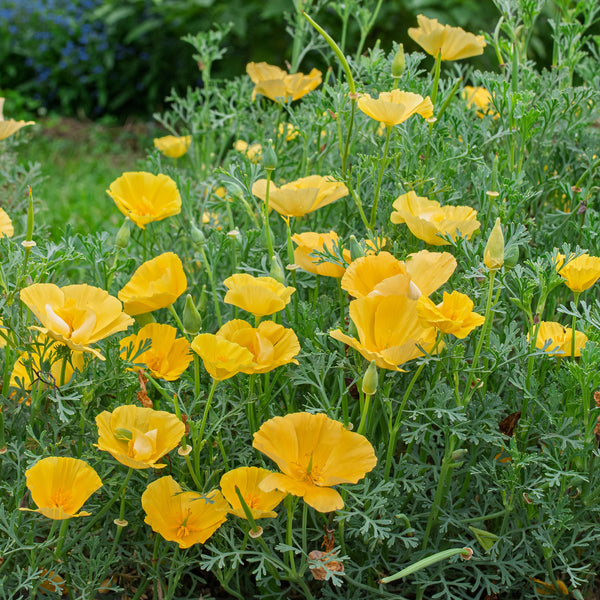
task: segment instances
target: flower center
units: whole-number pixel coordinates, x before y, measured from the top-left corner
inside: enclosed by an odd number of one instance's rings
[[[58,489],[52,493],[50,497],[50,501],[51,507],[56,508],[62,508],[71,501],[72,496],[71,492],[63,489]]]

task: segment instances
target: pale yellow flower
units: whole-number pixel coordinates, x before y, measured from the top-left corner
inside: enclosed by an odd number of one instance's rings
[[[3,106],[6,98],[0,97],[0,140],[6,139],[11,136],[22,128],[36,123],[33,121],[28,121],[26,122],[22,120],[18,121],[13,119],[5,120],[3,114]]]
[[[320,85],[322,78],[321,72],[313,68],[308,75],[301,73],[289,74],[276,66],[270,65],[265,62],[258,63],[250,62],[245,69],[255,85],[252,95],[252,101],[259,94],[265,96],[278,103],[287,102],[299,99]]]
[[[178,158],[184,155],[189,149],[191,142],[191,135],[183,136],[177,136],[170,135],[154,139],[154,146],[163,154],[168,157],[174,158]]]
[[[12,237],[14,233],[14,228],[11,220],[8,214],[0,207],[0,237]]]
[[[429,118],[433,116],[433,106],[429,97],[424,98],[418,94],[396,90],[390,92],[380,92],[378,99],[374,99],[368,94],[364,94],[360,96],[357,103],[357,107],[363,112],[373,119],[382,123],[389,127],[399,124],[405,121],[414,114],[418,114],[424,118]]]

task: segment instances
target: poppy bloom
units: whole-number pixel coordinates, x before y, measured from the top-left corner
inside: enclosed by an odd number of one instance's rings
[[[433,105],[429,97],[424,98],[418,94],[401,91],[396,89],[391,92],[380,92],[378,99],[374,99],[368,94],[364,94],[360,96],[357,103],[357,107],[364,113],[373,119],[380,122],[389,127],[400,124],[405,121],[414,114],[418,114],[426,119],[433,116]]]
[[[124,312],[121,302],[102,289],[84,284],[71,285],[60,288],[56,284],[44,283],[29,286],[21,290],[20,297],[42,324],[42,327],[34,326],[32,328],[65,344],[74,351],[89,352],[104,361],[102,354],[90,345],[114,333],[125,330],[134,320]]]
[[[101,450],[109,452],[113,457],[123,464],[135,469],[162,468],[167,465],[157,463],[160,459],[178,445],[185,432],[185,426],[175,415],[162,411],[130,405],[124,405],[117,408],[112,412],[104,411],[95,418],[99,434],[97,447]]]
[[[161,535],[165,540],[177,542],[180,548],[188,548],[197,543],[204,543],[226,520],[229,506],[219,491],[215,490],[209,493],[204,498],[195,492],[189,491],[184,492],[176,481],[170,476],[165,476],[150,483],[141,497],[142,506],[146,514],[145,521],[153,530]]]
[[[436,306],[428,297],[423,295],[418,299],[416,308],[419,318],[428,325],[432,326],[444,333],[449,333],[460,339],[464,339],[472,330],[485,322],[485,317],[473,311],[473,302],[467,295],[454,291],[450,294],[444,292],[442,302]]]
[[[260,143],[249,144],[245,141],[241,140],[237,140],[233,145],[234,149],[247,157],[252,163],[257,164],[261,160],[262,156],[262,147]]]
[[[311,175],[283,185],[279,188],[272,183],[269,187],[269,207],[285,217],[297,217],[305,215],[331,203],[349,194],[347,187],[343,183],[336,181],[331,178],[318,175]],[[266,200],[267,179],[259,179],[253,185],[252,190],[253,194],[262,200]]]
[[[333,251],[334,246],[338,239],[338,236],[333,230],[328,233],[307,232],[293,235],[292,240],[297,246],[294,251],[294,262],[306,271],[319,275],[338,278],[342,277],[345,271],[345,266],[339,263],[335,263],[328,260],[324,262],[317,256],[312,254],[316,252]],[[350,250],[343,250],[343,255],[346,262],[350,262]]]
[[[5,99],[6,98],[0,97],[0,140],[5,139],[11,136],[23,127],[35,124],[34,120],[26,122],[22,120],[18,121],[13,119],[5,120],[3,114],[3,107]]]
[[[570,260],[564,265],[564,255],[559,254],[557,258],[557,263],[556,268],[559,275],[565,280],[565,284],[575,293],[581,293],[593,285],[600,277],[600,257],[595,257],[588,254],[584,254]]]
[[[476,220],[477,212],[469,206],[441,206],[439,202],[430,200],[425,197],[418,197],[413,190],[405,194],[400,196],[394,201],[393,206],[396,210],[390,216],[392,223],[399,224],[405,223],[413,234],[418,238],[432,245],[449,245],[449,243],[439,235],[449,235],[454,241],[458,237],[466,237],[468,240],[481,224]]]
[[[302,497],[307,504],[320,512],[328,512],[341,509],[344,505],[342,497],[332,486],[345,483],[356,483],[375,467],[377,460],[372,446],[364,436],[347,430],[342,423],[332,420],[324,414],[312,414],[304,412],[273,418],[264,423],[254,435],[253,447],[276,462],[282,473],[274,473],[265,477],[258,486],[268,493],[274,490]]]
[[[14,233],[14,228],[11,220],[7,213],[0,207],[0,237],[12,237]]]
[[[178,158],[184,155],[189,149],[191,142],[191,135],[183,136],[177,136],[170,135],[154,139],[154,146],[164,155],[171,158]]]
[[[238,488],[254,519],[276,517],[277,513],[273,510],[285,497],[286,493],[278,491],[265,492],[259,487],[262,480],[273,473],[266,469],[255,467],[241,467],[224,473],[220,481],[221,490],[226,500],[231,506],[230,513],[243,519],[247,518],[235,489]]]
[[[82,516],[88,516],[92,513],[79,510],[90,496],[102,486],[102,481],[94,469],[82,460],[66,457],[48,457],[38,461],[35,465],[26,471],[26,484],[31,493],[33,501],[39,507],[31,511],[40,513],[53,520],[62,520]],[[20,510],[32,510],[23,508]]]
[[[163,174],[156,175],[146,172],[127,172],[111,183],[107,193],[114,201],[120,211],[142,229],[150,222],[159,221],[181,212],[181,199],[175,181]]]
[[[229,378],[252,367],[254,360],[252,353],[247,348],[228,340],[223,337],[212,334],[199,334],[192,340],[191,347],[202,359],[206,370],[214,380],[221,381]]]
[[[418,28],[408,28],[408,35],[429,54],[436,57],[441,53],[441,61],[464,59],[482,54],[486,45],[484,35],[476,35],[466,32],[461,28],[441,24],[435,19],[428,18],[423,15],[417,15]]]
[[[248,274],[243,273],[232,275],[223,282],[228,290],[224,299],[225,303],[231,304],[260,317],[272,314],[281,310],[288,304],[296,288],[286,287],[273,278],[269,277],[255,277]]]
[[[150,323],[141,328],[137,335],[132,335],[122,339],[120,343],[122,360],[128,360],[128,355],[138,365],[146,366],[154,377],[172,381],[178,379],[193,359],[189,342],[184,337],[176,338],[177,330],[173,327],[166,324]],[[148,341],[152,342],[150,348],[138,355],[139,349],[147,345]],[[132,352],[128,352],[130,345]]]
[[[567,328],[556,322],[541,321],[539,325],[538,333],[536,341],[536,346],[539,350],[545,347],[545,352],[552,356],[558,356],[569,357],[573,356],[572,352],[573,338],[573,329]],[[575,357],[581,356],[581,351],[589,339],[583,332],[575,331]],[[527,336],[528,341],[530,336]]]
[[[125,312],[133,316],[150,312],[162,308],[166,308],[175,302],[187,287],[187,281],[180,258],[172,252],[166,252],[153,259],[142,264],[135,272],[129,281],[118,293],[118,298],[123,302]]]
[[[466,101],[468,107],[477,109],[477,115],[482,118],[486,114],[494,114],[495,111],[492,105],[493,99],[489,91],[483,87],[479,87],[465,86],[461,94],[462,98]]]
[[[308,75],[301,73],[290,74],[277,67],[264,62],[256,63],[252,62],[247,64],[246,71],[255,85],[252,95],[252,101],[259,94],[265,96],[278,103],[293,101],[302,97],[320,85],[322,80],[322,73],[314,67]]]

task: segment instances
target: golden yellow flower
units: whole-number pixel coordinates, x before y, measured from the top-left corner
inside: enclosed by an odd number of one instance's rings
[[[176,215],[181,212],[181,199],[175,181],[163,174],[156,175],[146,172],[127,172],[111,183],[107,193],[114,201],[120,211],[143,230],[148,223],[162,220],[170,216]]]
[[[465,86],[461,94],[462,98],[465,99],[468,107],[477,109],[477,115],[482,118],[486,114],[497,114],[493,107],[493,99],[489,91],[483,87],[479,87]]]
[[[434,327],[423,325],[419,320],[416,308],[417,301],[404,296],[391,295],[385,296],[363,296],[350,303],[349,313],[358,335],[358,341],[339,330],[330,331],[330,336],[354,348],[368,361],[375,360],[377,366],[390,370],[401,371],[400,366],[406,362],[423,355],[422,347],[427,353],[432,350],[436,341],[437,333]]]
[[[11,136],[23,127],[35,124],[34,120],[26,122],[22,120],[18,121],[13,119],[5,120],[3,114],[3,106],[6,98],[0,97],[0,140],[6,139]]]
[[[62,520],[82,516],[90,516],[89,512],[82,511],[78,512],[89,497],[102,486],[102,482],[95,470],[82,460],[65,457],[48,457],[38,461],[35,465],[26,471],[26,484],[31,493],[33,501],[39,507],[31,512],[38,512],[53,520]],[[30,510],[22,507],[21,510]]]
[[[259,486],[265,493],[275,490],[302,497],[307,504],[320,512],[328,512],[341,509],[344,505],[342,497],[332,486],[347,483],[356,483],[375,467],[377,460],[372,446],[364,436],[345,429],[342,423],[332,420],[324,414],[312,414],[304,412],[289,414],[283,417],[275,417],[264,423],[254,435],[253,447],[276,462],[282,473],[274,473],[263,478]]]
[[[477,212],[469,206],[440,206],[439,202],[430,200],[425,197],[418,197],[413,190],[400,196],[394,201],[393,206],[396,210],[390,214],[392,223],[399,224],[405,223],[416,237],[432,245],[449,245],[449,243],[439,235],[449,235],[454,241],[458,237],[465,237],[469,239],[481,224],[476,220]]]
[[[229,507],[226,501],[218,490],[214,490],[205,496],[191,491],[184,492],[176,481],[170,476],[165,476],[150,483],[141,497],[142,506],[146,514],[145,521],[153,530],[161,535],[167,541],[177,542],[180,548],[188,548],[197,543],[204,543],[226,520]]]
[[[321,262],[320,257],[314,255],[313,252],[323,252],[326,250],[332,252],[335,244],[338,240],[338,236],[333,230],[328,233],[307,232],[293,235],[292,240],[297,246],[294,251],[294,262],[308,272],[324,276],[339,278],[343,276],[345,272],[345,267],[343,264],[331,262]],[[350,250],[344,249],[343,254],[345,261],[350,263]]]
[[[348,190],[344,184],[327,177],[316,175],[311,175],[283,185],[279,188],[271,182],[269,189],[269,207],[285,217],[296,217],[305,215],[348,195]],[[266,201],[266,179],[259,179],[253,185],[252,190],[253,194],[262,200]]]
[[[0,237],[12,237],[14,233],[14,228],[11,220],[8,214],[0,207]]]
[[[475,56],[481,55],[486,45],[484,35],[476,35],[467,32],[460,28],[441,24],[435,19],[428,18],[423,15],[417,15],[418,28],[408,28],[408,35],[429,54],[436,57],[441,53],[441,60],[458,60]]]
[[[556,597],[558,592],[565,596],[569,596],[569,591],[567,587],[562,580],[556,580],[556,586],[552,583],[548,583],[540,579],[534,578],[533,582],[539,585],[535,588],[538,595],[547,595]]]
[[[299,99],[320,85],[322,80],[322,73],[314,67],[308,75],[301,73],[289,74],[276,66],[270,65],[265,62],[257,63],[252,62],[247,64],[246,71],[255,85],[252,95],[252,101],[259,94],[265,96],[278,103],[287,102]]]
[[[539,349],[546,347],[545,352],[553,356],[558,356],[569,357],[573,356],[572,352],[573,332],[572,328],[567,328],[556,322],[540,321],[536,343],[536,347]],[[581,356],[581,350],[589,340],[583,332],[575,331],[575,357]],[[529,334],[527,338],[529,341]]]
[[[224,299],[225,303],[231,304],[260,317],[272,314],[281,310],[288,304],[295,288],[287,287],[270,277],[255,277],[249,274],[242,273],[232,275],[223,282],[228,290]]]
[[[123,312],[122,304],[118,299],[111,296],[105,290],[84,284],[71,285],[60,288],[56,284],[45,283],[31,285],[21,290],[20,295],[21,299],[44,326],[32,328],[65,344],[74,351],[90,352],[102,360],[104,359],[99,351],[90,347],[90,345],[114,333],[125,330],[134,320]]]
[[[189,342],[184,337],[176,338],[177,329],[167,324],[149,323],[140,329],[137,335],[132,335],[120,340],[121,356],[122,360],[132,360],[135,364],[147,367],[154,377],[172,381],[177,380],[186,369],[193,358]],[[146,346],[148,342],[152,342],[148,350],[138,354],[140,348]]]
[[[378,121],[390,127],[401,123],[405,121],[414,114],[418,114],[426,119],[433,116],[433,106],[429,97],[424,98],[418,94],[401,91],[396,89],[390,92],[380,92],[378,99],[374,99],[368,94],[361,95],[357,103],[357,107],[363,112],[373,119]]]
[[[261,160],[262,156],[262,147],[260,143],[249,144],[242,140],[237,140],[233,146],[235,150],[245,155],[252,163],[257,164]]]
[[[109,452],[113,457],[123,464],[135,469],[162,468],[167,465],[157,463],[160,459],[178,445],[185,432],[185,426],[175,415],[162,411],[130,405],[124,405],[117,408],[112,412],[104,411],[95,418],[99,434],[97,447],[101,450]]]
[[[245,370],[252,368],[254,358],[251,352],[246,348],[236,343],[231,342],[223,337],[212,334],[199,334],[192,340],[191,347],[202,359],[206,370],[213,379],[220,381],[227,379]]]
[[[245,520],[247,518],[235,489],[237,486],[254,519],[277,517],[277,513],[273,510],[283,499],[287,495],[283,492],[277,491],[264,492],[259,486],[262,480],[273,473],[266,469],[255,467],[241,467],[227,472],[221,477],[220,484],[221,490],[226,500],[231,506],[230,513]]]
[[[7,327],[4,326],[3,320],[4,319],[0,318],[0,348],[4,348],[6,345],[6,336],[8,335],[8,331]]]
[[[595,257],[588,254],[584,254],[570,260],[564,265],[564,255],[559,254],[557,258],[557,263],[556,268],[559,275],[565,280],[565,284],[575,293],[581,293],[593,285],[600,277],[600,257]]]
[[[191,142],[191,135],[183,136],[177,136],[170,135],[154,139],[154,146],[167,157],[178,158],[184,155],[189,149]]]
[[[118,293],[118,298],[123,302],[125,312],[133,316],[150,312],[162,308],[166,308],[175,302],[187,288],[187,281],[181,261],[177,255],[171,252],[166,252],[153,259],[142,264],[135,272],[129,281]]]
[[[474,328],[482,325],[485,321],[485,317],[473,311],[473,302],[467,295],[454,291],[450,294],[444,292],[442,302],[436,306],[427,296],[423,295],[417,300],[417,312],[420,319],[426,324],[434,327],[442,332],[451,334],[460,339],[465,338]]]
[[[280,137],[285,136],[285,141],[291,141],[300,135],[300,131],[291,123],[280,123],[278,129],[278,136]]]

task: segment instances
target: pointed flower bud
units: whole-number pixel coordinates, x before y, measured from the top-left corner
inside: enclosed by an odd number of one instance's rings
[[[193,243],[198,246],[203,246],[206,240],[205,236],[201,230],[192,223],[191,226],[191,233],[190,235]]]
[[[263,165],[266,171],[270,171],[274,170],[277,166],[277,158],[272,144],[272,140],[269,140],[267,144],[264,152],[263,161]]]
[[[504,262],[504,239],[501,225],[500,218],[496,218],[496,222],[488,239],[484,252],[484,262],[487,268],[491,271],[495,271],[501,268]]]
[[[203,284],[201,291],[200,298],[197,306],[198,310],[201,314],[205,313],[208,302],[208,298],[206,288],[206,284]]]
[[[393,60],[391,67],[391,71],[392,77],[397,78],[401,77],[405,69],[405,58],[404,53],[403,44],[399,44],[398,50]]]
[[[286,285],[285,272],[281,260],[277,254],[273,254],[271,261],[271,265],[270,272],[271,277],[283,285]]]
[[[350,251],[351,261],[355,261],[357,259],[365,256],[364,250],[359,243],[354,235],[350,235]]]
[[[373,395],[377,391],[378,383],[378,373],[376,361],[372,359],[365,373],[362,383],[362,390],[365,395]]]
[[[127,217],[126,217],[116,236],[115,241],[115,246],[120,249],[124,249],[128,246],[130,238],[130,226],[131,220]]]
[[[186,301],[183,313],[182,322],[186,334],[197,335],[200,331],[202,327],[202,321],[201,316],[195,305],[191,295],[187,293]]]

